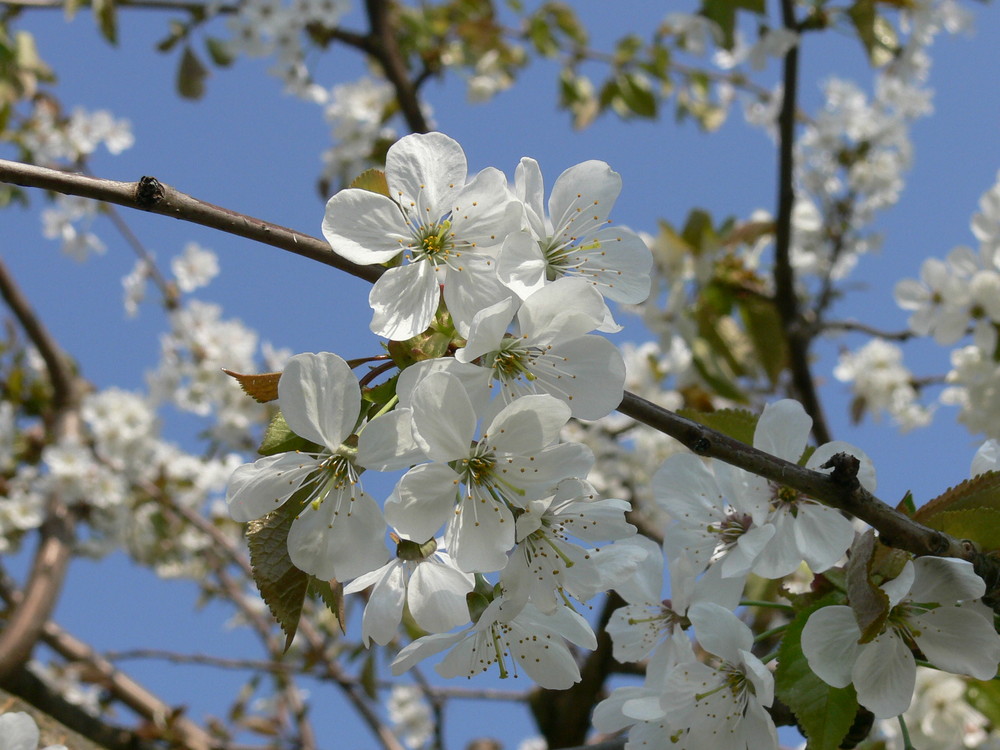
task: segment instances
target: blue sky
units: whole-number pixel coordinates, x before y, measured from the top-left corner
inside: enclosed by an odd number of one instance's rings
[[[101,41],[87,12],[68,25],[58,10],[27,11],[19,24],[36,35],[41,54],[59,74],[58,94],[66,107],[104,108],[131,120],[137,144],[117,158],[101,152],[91,165],[96,175],[126,181],[148,174],[207,201],[319,235],[324,205],[314,186],[329,136],[319,108],[282,95],[280,83],[266,75],[267,61],[241,59],[232,69],[213,72],[203,101],[180,101],[172,90],[178,54],[160,55],[152,47],[166,34],[166,13],[122,10],[118,50]],[[601,120],[585,132],[572,132],[554,104],[554,65],[543,62],[532,64],[519,85],[487,105],[469,106],[460,83],[430,84],[427,91],[437,125],[465,146],[473,171],[492,164],[511,174],[521,155],[538,158],[549,185],[563,169],[589,158],[603,159],[623,175],[624,190],[612,219],[651,232],[661,217],[678,225],[693,207],[745,218],[755,208],[773,209],[775,164],[772,143],[760,132],[746,127],[738,110],[718,134],[705,135],[690,124],[676,126],[668,108],[659,123]],[[891,283],[904,276],[916,276],[922,259],[974,241],[967,227],[980,195],[994,183],[1000,164],[1000,91],[995,82],[1000,22],[991,8],[969,4],[977,16],[974,36],[940,37],[932,50],[936,113],[914,127],[915,159],[901,203],[879,220],[886,244],[881,254],[863,259],[843,312],[893,331],[904,327],[906,316],[891,301]],[[368,332],[367,284],[268,247],[160,217],[135,213],[124,216],[134,231],[164,262],[193,240],[218,252],[223,275],[198,296],[219,303],[275,344],[297,351],[334,351],[348,358],[372,353],[378,343]],[[38,213],[45,201],[35,193],[31,211],[7,210],[0,251],[44,320],[96,385],[141,388],[144,371],[155,364],[164,317],[151,305],[132,321],[122,312],[120,278],[132,268],[133,258],[106,222],[95,226],[111,250],[82,265],[61,256],[55,243],[40,238]],[[56,619],[97,648],[157,647],[234,656],[247,653],[248,638],[220,627],[227,614],[215,605],[193,612],[193,585],[161,582],[118,557],[106,563],[83,562],[74,567]],[[893,503],[909,488],[923,500],[964,479],[977,441],[954,423],[954,411],[942,408],[931,428],[902,437],[888,424],[850,427],[845,414],[846,390],[830,376],[836,344],[823,348],[818,366],[835,436],[868,450],[879,472],[881,498]],[[233,681],[215,672],[138,662],[125,667],[172,702],[187,704],[193,717],[222,709]],[[843,35],[805,39],[801,97],[806,110],[818,106],[820,82],[833,73],[867,86],[870,71],[858,44]],[[456,703],[449,735],[452,749],[479,735],[498,736],[511,746],[533,732],[525,709]],[[660,17],[665,4],[632,2],[628,14],[602,0],[575,3],[599,44],[632,28],[644,29]],[[318,687],[314,693],[321,737],[340,737],[322,747],[373,747],[366,734],[343,726],[331,688]],[[338,49],[318,62],[317,77],[326,86],[358,76],[362,69],[354,55]],[[947,370],[947,352],[931,346],[914,346],[917,374],[936,374]],[[644,330],[629,320],[618,341],[641,340]],[[769,85],[777,73],[773,64],[761,79]],[[690,9],[694,3],[669,3],[670,9]]]

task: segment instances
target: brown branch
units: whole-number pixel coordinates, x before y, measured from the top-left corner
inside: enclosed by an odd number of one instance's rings
[[[385,0],[366,0],[365,5],[371,29],[370,39],[372,43],[368,51],[380,64],[387,79],[393,87],[402,113],[411,131],[415,133],[425,133],[430,129],[422,111],[415,83],[410,79],[407,67],[398,43],[398,30],[393,22],[391,5]]]
[[[920,555],[936,555],[969,559],[972,551],[966,544],[943,533],[923,526],[880,500],[866,490],[842,467],[829,474],[811,470],[772,455],[674,413],[627,391],[618,408],[620,412],[675,438],[697,454],[718,459],[800,492],[853,515],[878,530],[883,543]]]
[[[159,727],[169,726],[170,731],[191,750],[211,750],[220,744],[192,721],[176,714],[175,710],[145,688],[120,671],[83,642],[74,637],[52,621],[45,620],[41,628],[41,638],[46,644],[67,661],[86,664],[95,681],[108,691],[118,700],[141,716]],[[0,583],[0,598],[20,609],[26,601],[26,595],[13,589],[9,581],[5,580]]]
[[[809,364],[809,330],[802,317],[795,289],[795,280],[790,258],[792,219],[795,196],[793,184],[795,117],[799,62],[799,44],[791,47],[785,55],[783,63],[783,97],[778,122],[779,128],[778,201],[775,235],[775,299],[789,347],[789,363],[794,394],[813,420],[812,431],[818,443],[830,442],[831,437],[816,390]],[[799,30],[794,15],[794,0],[781,0],[782,16],[785,27],[794,31]]]
[[[46,518],[39,529],[40,537],[23,598],[14,609],[0,635],[0,679],[10,675],[26,664],[42,632],[44,624],[54,611],[69,565],[74,534],[74,519],[57,494],[53,493],[47,498]],[[76,411],[82,388],[74,374],[68,358],[36,315],[4,263],[0,259],[0,294],[43,359],[53,390],[52,428],[57,441],[78,437],[80,432],[79,415]]]
[[[4,160],[0,160],[0,182],[55,191],[60,193],[79,196],[171,217],[212,228],[279,248],[333,267],[370,282],[376,281],[384,270],[378,266],[363,266],[352,263],[337,255],[326,241],[297,231],[205,202],[181,192],[150,177],[145,177],[137,182],[119,182]]]

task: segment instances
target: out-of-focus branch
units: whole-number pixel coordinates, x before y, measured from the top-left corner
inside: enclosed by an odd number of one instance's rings
[[[67,661],[86,664],[91,677],[119,701],[158,727],[169,727],[169,731],[190,750],[211,750],[220,744],[193,722],[181,716],[176,716],[175,710],[145,688],[120,671],[86,644],[73,636],[52,621],[46,620],[41,627],[41,640]],[[16,591],[9,580],[1,580],[0,585],[0,597],[8,604],[20,607],[27,598],[20,592]]]
[[[369,53],[379,62],[387,79],[393,86],[400,109],[411,131],[415,133],[428,132],[429,126],[421,108],[416,86],[411,78],[400,49],[397,36],[398,30],[393,22],[391,4],[385,0],[366,0],[365,6],[370,25],[372,43],[368,49]]]
[[[792,217],[795,199],[793,182],[795,119],[799,65],[799,45],[795,44],[786,52],[783,63],[783,98],[778,120],[779,142],[778,188],[775,237],[775,300],[788,344],[793,393],[813,420],[812,431],[818,443],[830,442],[831,437],[813,379],[808,359],[810,339],[808,327],[802,317],[796,294],[794,272],[790,260]],[[798,31],[794,13],[794,0],[781,0],[783,26],[792,31]]]
[[[136,182],[119,182],[4,160],[0,160],[0,182],[55,191],[63,194],[79,196],[171,217],[212,228],[286,250],[295,254],[323,263],[370,282],[377,280],[384,269],[376,266],[361,266],[345,260],[335,253],[326,241],[297,231],[205,202],[181,192],[150,177],[145,177]]]
[[[40,537],[23,598],[15,607],[0,635],[0,680],[26,664],[46,622],[54,610],[69,564],[74,531],[72,515],[54,492],[47,500],[46,517],[39,530]],[[83,387],[74,374],[69,360],[37,316],[4,263],[0,259],[0,294],[29,339],[39,352],[45,364],[53,391],[54,412],[50,415],[51,428],[57,441],[79,436],[79,415],[76,411]]]

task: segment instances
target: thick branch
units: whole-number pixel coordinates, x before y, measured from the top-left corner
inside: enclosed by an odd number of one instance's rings
[[[784,58],[783,67],[783,98],[778,120],[779,140],[778,195],[775,244],[775,299],[788,343],[792,383],[795,395],[813,420],[812,432],[819,444],[829,442],[831,437],[815,387],[808,360],[809,332],[802,319],[796,294],[794,274],[790,260],[792,212],[795,200],[793,180],[795,121],[799,60],[799,44],[789,49]],[[794,16],[794,0],[782,0],[781,5],[784,26],[793,31],[798,31]]]
[[[429,126],[422,112],[415,85],[411,80],[397,40],[398,28],[392,23],[390,3],[385,0],[366,0],[365,4],[370,24],[372,44],[368,52],[381,64],[384,74],[393,87],[402,113],[411,131],[415,133],[423,133],[429,131]]]
[[[879,531],[883,543],[920,555],[937,555],[968,559],[972,551],[967,545],[941,532],[925,527],[878,499],[862,487],[848,469],[836,470],[829,474],[810,470],[762,451],[676,414],[627,391],[618,411],[675,438],[698,455],[713,457],[798,491],[857,517]]]
[[[334,252],[326,241],[303,233],[205,202],[174,189],[147,176],[136,182],[119,182],[4,160],[0,160],[0,182],[52,190],[63,194],[80,196],[180,219],[267,244],[328,265],[370,282],[376,281],[383,271],[382,267],[357,265],[342,258]]]

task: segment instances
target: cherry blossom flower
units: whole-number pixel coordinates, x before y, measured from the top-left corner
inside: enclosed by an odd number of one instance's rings
[[[621,177],[602,161],[588,161],[569,168],[557,178],[548,201],[548,215],[543,207],[543,183],[540,168],[535,160],[524,157],[515,171],[515,192],[524,205],[528,231],[511,234],[504,243],[500,255],[498,273],[505,284],[523,299],[545,284],[563,276],[577,276],[591,283],[606,297],[617,302],[636,303],[645,300],[649,293],[652,256],[642,239],[629,229],[608,227],[608,217],[621,190]]]
[[[421,544],[397,538],[397,549],[395,557],[382,567],[358,577],[344,588],[344,594],[354,593],[373,586],[364,611],[362,623],[362,636],[367,648],[372,640],[384,646],[395,637],[406,604],[417,625],[424,630],[433,633],[445,632],[468,622],[470,618],[465,596],[475,588],[474,576],[459,570],[449,555],[433,540]]]
[[[445,543],[461,569],[470,573],[500,570],[507,564],[507,552],[515,545],[515,524],[511,508],[523,508],[528,501],[544,497],[561,479],[585,475],[593,460],[589,450],[578,444],[553,444],[570,415],[569,406],[547,394],[524,396],[504,408],[475,441],[477,416],[462,383],[450,373],[436,372],[427,376],[414,391],[411,408],[413,436],[432,462],[418,465],[405,473],[385,506],[386,518],[399,532],[416,541],[428,540],[446,522]]]
[[[995,676],[1000,658],[1000,638],[993,626],[992,612],[973,602],[985,593],[985,585],[968,561],[926,556],[907,562],[899,576],[881,585],[888,598],[890,610],[880,633],[872,640],[860,643],[861,633],[856,616],[851,607],[844,605],[823,606],[811,615],[802,632],[802,648],[811,669],[824,681],[835,688],[854,683],[859,702],[873,712],[877,718],[889,718],[904,712],[911,703],[916,677],[916,664],[912,649],[917,647],[929,662],[943,670],[987,680]]]
[[[370,330],[392,340],[406,340],[426,330],[437,310],[442,282],[445,302],[460,333],[466,331],[476,311],[509,295],[495,275],[494,249],[519,226],[519,206],[508,190],[505,176],[493,167],[484,170],[466,184],[467,162],[459,143],[440,133],[408,135],[392,146],[387,153],[385,175],[391,197],[360,189],[345,189],[328,201],[322,231],[337,254],[365,266],[390,261],[403,254],[408,263],[387,270],[373,286],[368,299],[374,311]]]
[[[36,723],[32,716],[24,712],[12,712],[0,715],[0,750],[38,750],[40,732]],[[66,750],[66,745],[48,745],[44,750]]]
[[[625,366],[621,354],[609,340],[589,333],[601,326],[606,314],[606,307],[600,294],[582,279],[562,278],[534,292],[519,306],[514,298],[508,298],[478,312],[472,321],[466,346],[456,351],[455,358],[458,362],[478,364],[485,369],[482,377],[493,380],[499,387],[501,403],[508,404],[518,397],[530,393],[548,393],[564,401],[570,406],[573,416],[582,419],[596,419],[608,415],[622,400],[625,377]],[[516,333],[507,334],[516,311]]]
[[[473,626],[459,632],[427,635],[413,642],[401,651],[391,665],[393,674],[399,675],[423,659],[450,649],[450,653],[434,668],[445,679],[460,676],[469,677],[488,670],[493,664],[498,664],[501,679],[522,670],[542,688],[563,690],[580,680],[579,668],[566,640],[591,650],[597,646],[596,637],[584,618],[569,607],[561,607],[551,614],[544,614],[529,603],[512,616],[502,595],[491,602]]]
[[[227,490],[227,502],[232,519],[243,523],[272,512],[302,491],[307,494],[288,534],[289,556],[297,567],[320,578],[346,581],[373,570],[385,563],[385,523],[376,501],[359,487],[356,469],[341,444],[353,431],[360,412],[361,397],[358,382],[346,362],[333,353],[299,354],[289,360],[278,383],[279,401],[285,421],[296,434],[321,446],[316,453],[287,452],[261,458],[234,471]]]

